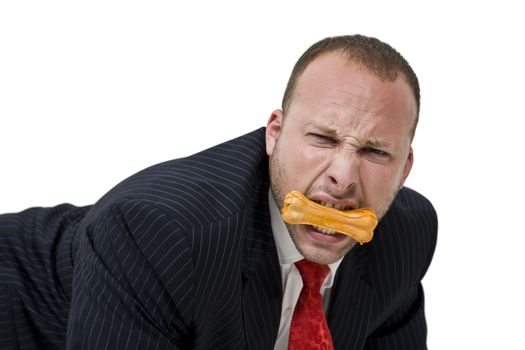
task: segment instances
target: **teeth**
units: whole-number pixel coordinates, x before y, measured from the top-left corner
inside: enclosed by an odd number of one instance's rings
[[[353,209],[349,206],[346,206],[340,205],[333,203],[328,202],[316,201],[317,203],[329,208],[332,208],[340,210],[346,210]]]
[[[314,229],[324,234],[331,235],[339,234],[335,231],[331,230],[321,227],[313,225]]]

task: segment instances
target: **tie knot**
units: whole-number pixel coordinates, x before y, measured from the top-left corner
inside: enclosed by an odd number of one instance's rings
[[[302,278],[304,286],[309,289],[313,289],[319,291],[326,277],[330,270],[327,264],[321,264],[315,263],[304,259],[295,263],[296,266]]]

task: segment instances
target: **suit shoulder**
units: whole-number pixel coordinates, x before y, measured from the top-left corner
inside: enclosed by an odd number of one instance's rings
[[[152,166],[133,175],[123,181],[111,190],[96,204],[96,208],[103,208],[122,201],[136,200],[153,204],[171,215],[184,221],[190,218],[195,218],[196,222],[216,220],[242,210],[248,202],[256,182],[267,177],[267,161],[264,144],[264,128],[260,129],[187,157],[169,161]]]
[[[425,211],[436,216],[436,211],[429,199],[428,199],[423,195],[416,191],[412,189],[407,187],[403,187],[399,192],[395,200],[394,204],[402,209],[406,210]]]

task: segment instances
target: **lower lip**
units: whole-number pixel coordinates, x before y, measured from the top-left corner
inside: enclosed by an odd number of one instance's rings
[[[320,241],[328,243],[337,243],[342,241],[346,239],[348,237],[346,236],[341,234],[331,235],[321,233],[315,230],[312,226],[308,225],[304,227],[306,227],[306,232],[309,236],[318,241]]]

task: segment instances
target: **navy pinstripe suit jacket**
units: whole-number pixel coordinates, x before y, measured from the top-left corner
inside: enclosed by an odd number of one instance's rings
[[[282,292],[279,266],[268,213],[268,161],[264,151],[264,128],[249,134],[191,156],[151,167],[123,181],[93,206],[80,208],[66,204],[51,208],[32,208],[20,213],[0,216],[0,349],[273,349],[280,319]],[[372,243],[355,247],[344,259],[337,273],[327,318],[336,349],[426,349],[426,336],[423,291],[420,283],[430,263],[436,243],[437,222],[435,212],[426,198],[405,187],[399,193],[389,211],[381,221]]]

